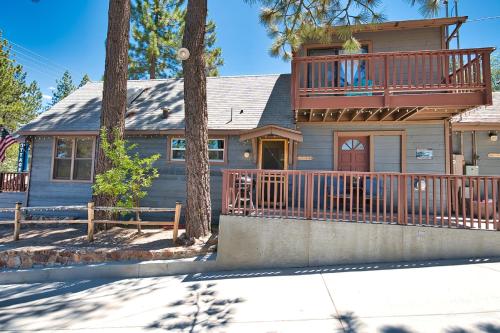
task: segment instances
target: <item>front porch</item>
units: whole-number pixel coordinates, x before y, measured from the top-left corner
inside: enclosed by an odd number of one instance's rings
[[[500,176],[466,176],[426,174],[367,172],[276,170],[240,170],[223,170],[222,209],[223,215],[347,222],[428,226],[446,228],[500,230]]]

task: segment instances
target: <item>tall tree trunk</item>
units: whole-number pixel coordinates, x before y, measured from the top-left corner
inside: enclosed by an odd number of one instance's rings
[[[104,79],[103,95],[101,111],[100,125],[107,129],[109,143],[114,141],[114,134],[113,129],[118,128],[118,135],[121,139],[124,134],[125,116],[127,100],[128,51],[129,45],[130,13],[130,0],[110,0],[108,12],[108,29],[106,43],[106,53]],[[97,155],[96,170],[96,174],[100,174],[111,168],[111,162],[105,155],[99,144]],[[94,199],[96,206],[111,206],[115,203],[113,198],[102,195],[97,195]]]
[[[156,79],[156,61],[157,61],[155,56],[153,55],[150,56],[149,65],[149,78],[152,79]]]
[[[198,238],[208,235],[210,231],[211,214],[210,181],[208,150],[208,118],[206,94],[206,83],[204,46],[207,11],[207,0],[188,0],[185,22],[185,28],[182,45],[190,51],[190,58],[183,62],[184,90],[185,119],[186,155],[186,188],[187,192],[186,209],[186,233],[189,238]]]

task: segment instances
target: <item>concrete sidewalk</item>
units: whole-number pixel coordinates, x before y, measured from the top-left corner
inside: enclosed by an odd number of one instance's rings
[[[500,332],[500,262],[488,260],[467,261],[427,262],[409,264],[396,264],[341,266],[306,269],[264,270],[259,271],[206,273],[155,278],[66,282],[0,286],[0,331],[18,332],[22,331],[135,332],[167,331],[172,332],[375,332],[386,333],[435,332],[458,333],[479,332],[483,333]]]

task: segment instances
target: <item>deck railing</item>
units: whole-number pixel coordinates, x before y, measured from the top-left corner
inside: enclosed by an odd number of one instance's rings
[[[0,192],[26,192],[28,185],[29,173],[10,172],[0,173]]]
[[[324,171],[289,171],[243,170],[223,170],[222,214],[233,215],[306,219],[329,220],[334,221],[436,226],[440,227],[500,230],[500,177],[492,176],[467,176],[391,173],[344,172]]]
[[[429,51],[394,52],[322,56],[293,57],[292,66],[292,98],[297,109],[298,98],[305,97],[332,96],[363,96],[420,93],[474,92],[481,91],[491,93],[491,79],[490,56],[492,48],[476,49],[443,50]]]

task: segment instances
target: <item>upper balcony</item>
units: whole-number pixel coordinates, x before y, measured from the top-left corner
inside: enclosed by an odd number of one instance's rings
[[[492,104],[492,94],[490,56],[494,48],[372,53],[340,55],[294,57],[292,61],[292,106],[296,113],[296,120],[300,122],[325,121],[398,121],[441,120],[478,106]]]

